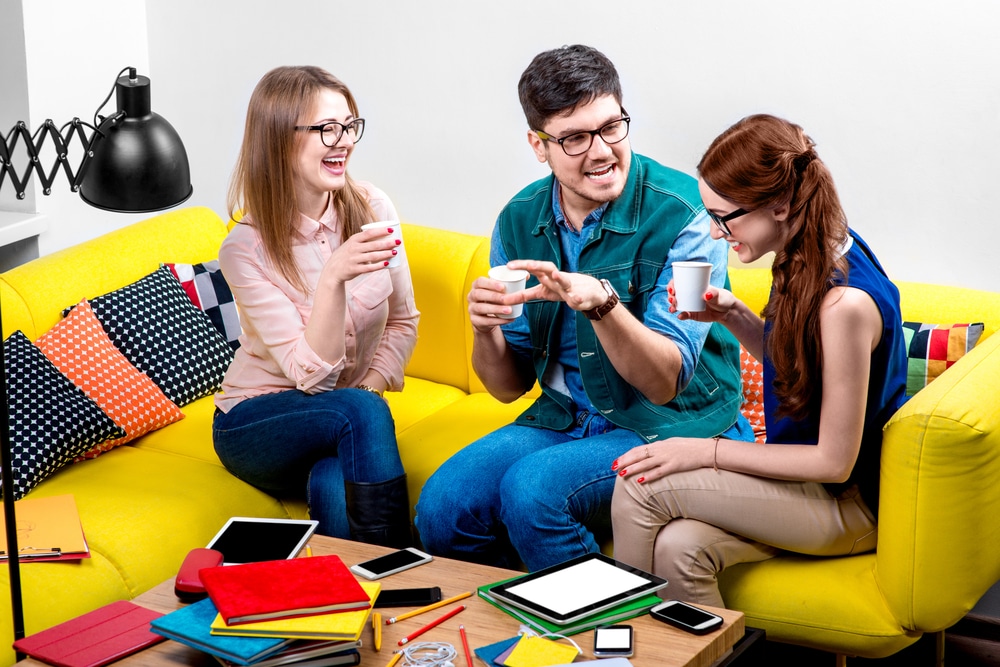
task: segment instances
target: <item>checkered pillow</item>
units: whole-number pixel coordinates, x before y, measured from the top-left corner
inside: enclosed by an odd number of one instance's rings
[[[939,325],[914,322],[903,322],[903,330],[908,359],[906,395],[910,398],[956,362],[976,345],[984,330],[984,323]]]
[[[124,436],[125,432],[90,399],[55,367],[20,331],[16,331],[3,342],[10,423],[10,436],[15,499],[21,498],[48,476],[105,440]]]
[[[755,435],[755,441],[759,443],[766,442],[766,423],[764,413],[763,382],[763,365],[755,358],[741,345],[740,357],[743,392],[743,402],[741,406],[741,412],[749,422]]]
[[[241,333],[240,321],[233,295],[220,269],[218,259],[213,261],[197,264],[164,264],[179,280],[194,304],[205,312],[213,324],[226,339],[234,350],[240,346],[238,338]]]
[[[170,400],[181,406],[220,390],[223,376],[234,356],[232,349],[203,312],[195,306],[169,269],[162,267],[133,284],[90,300],[91,307],[111,341],[134,366],[148,375]]]
[[[50,330],[36,340],[35,344],[55,366],[90,398],[128,434],[124,437],[105,441],[84,454],[82,458],[91,458],[152,431],[184,418],[183,414],[146,375],[134,367],[113,345],[94,314],[88,302],[84,300]]]

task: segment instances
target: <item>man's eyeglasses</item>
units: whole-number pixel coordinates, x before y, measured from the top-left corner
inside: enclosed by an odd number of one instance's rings
[[[534,131],[541,140],[558,143],[566,155],[571,157],[581,155],[587,152],[591,147],[595,136],[600,135],[602,140],[609,145],[618,143],[628,137],[630,118],[622,108],[622,117],[606,124],[595,130],[578,132],[561,138],[556,138],[540,130]]]
[[[739,208],[734,211],[726,215],[721,217],[706,208],[706,211],[713,221],[726,236],[731,236],[732,234],[730,229],[727,223],[734,219],[741,217],[751,212],[742,208]]]
[[[323,144],[329,147],[335,147],[345,133],[345,131],[355,144],[360,140],[364,132],[365,120],[362,118],[358,118],[346,124],[343,124],[335,121],[331,121],[320,125],[306,126],[294,126],[295,131],[314,131],[319,132]]]

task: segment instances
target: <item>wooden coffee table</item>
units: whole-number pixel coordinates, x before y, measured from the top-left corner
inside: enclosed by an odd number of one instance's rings
[[[471,650],[517,635],[519,621],[474,595],[477,586],[516,576],[518,572],[437,557],[430,563],[381,579],[384,588],[439,586],[444,599],[471,590],[473,596],[456,603],[383,627],[381,651],[375,652],[371,624],[362,635],[361,664],[366,667],[383,667],[391,660],[398,641],[459,604],[468,605],[465,610],[417,638],[414,643],[425,641],[450,642],[458,650],[455,667],[467,667],[458,625],[464,625]],[[635,667],[708,667],[718,660],[744,636],[744,615],[738,611],[710,608],[725,619],[723,627],[715,632],[701,636],[692,635],[657,621],[646,615],[625,621],[635,628],[635,654],[629,659]],[[152,667],[186,665],[217,667],[219,663],[210,655],[176,642],[168,640],[113,664],[125,667]],[[315,535],[310,543],[314,555],[337,554],[349,565],[389,552],[387,548]],[[139,596],[133,602],[166,613],[183,606],[174,595],[172,579]],[[571,637],[585,651],[576,661],[593,659],[592,630]],[[412,608],[379,609],[385,619]],[[28,658],[17,665],[45,667],[44,663]],[[475,667],[485,667],[474,655],[470,657]]]

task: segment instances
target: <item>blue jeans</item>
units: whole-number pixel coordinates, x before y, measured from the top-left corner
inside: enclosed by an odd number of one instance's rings
[[[610,503],[617,475],[610,468],[615,458],[644,440],[629,430],[616,428],[601,417],[591,417],[586,424],[565,432],[514,425],[505,426],[463,448],[444,463],[424,485],[417,507],[416,523],[423,546],[433,554],[515,569],[523,562],[531,572],[600,549],[592,530],[610,535]]]
[[[294,389],[243,400],[227,413],[217,412],[213,426],[214,448],[225,467],[238,478],[272,495],[306,496],[311,517],[319,521],[317,532],[335,537],[351,538],[346,513],[345,482],[380,483],[401,476],[404,472],[397,448],[393,421],[386,402],[374,393],[355,389],[343,389],[312,395]]]

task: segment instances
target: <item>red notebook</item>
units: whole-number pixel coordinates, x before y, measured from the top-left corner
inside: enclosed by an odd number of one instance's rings
[[[150,621],[164,615],[128,601],[117,601],[78,617],[16,641],[13,646],[15,650],[57,667],[97,667],[108,664],[165,639],[166,638],[150,631]]]
[[[201,580],[209,596],[228,625],[333,612],[366,609],[371,605],[370,598],[338,555],[329,555],[258,562],[209,568],[200,571]]]

